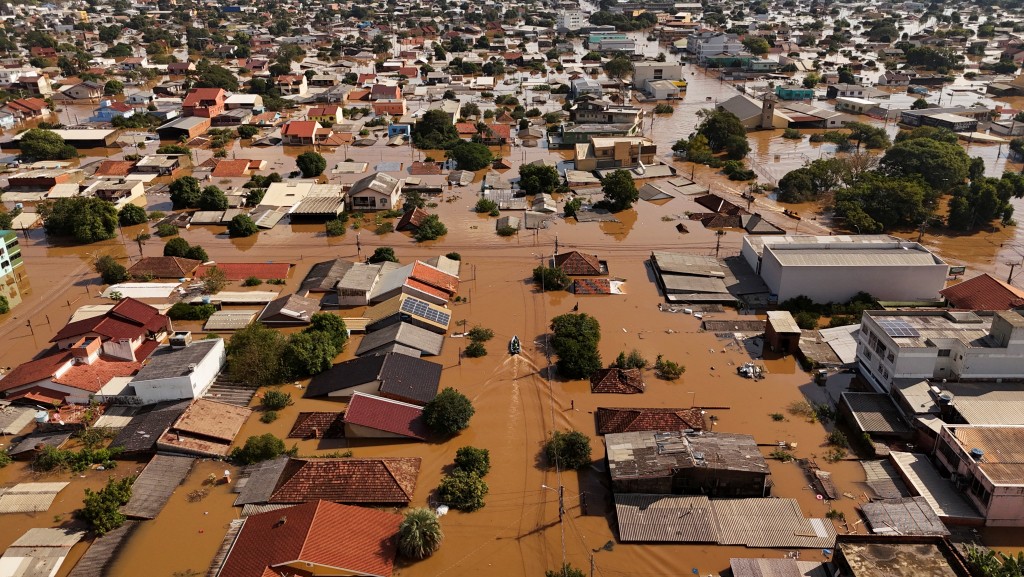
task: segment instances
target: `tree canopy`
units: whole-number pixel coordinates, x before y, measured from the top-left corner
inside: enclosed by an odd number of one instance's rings
[[[591,447],[589,437],[578,431],[573,430],[567,432],[555,431],[545,445],[544,451],[549,464],[561,469],[580,469],[591,464]]]
[[[67,160],[78,156],[77,150],[73,146],[66,144],[63,138],[53,131],[39,128],[31,128],[23,134],[18,144],[21,157],[32,161],[55,160]]]
[[[900,142],[887,150],[880,163],[883,170],[894,177],[908,177],[918,175],[930,186],[940,191],[949,191],[967,179],[970,159],[962,147],[958,144],[926,138],[915,138]]]
[[[427,111],[412,129],[412,139],[416,147],[423,149],[448,149],[460,141],[457,130],[446,112],[439,109]]]
[[[199,181],[195,178],[191,176],[184,176],[174,180],[169,186],[170,198],[173,209],[193,208],[198,207],[202,191]]]
[[[259,229],[250,216],[243,214],[235,215],[229,222],[228,227],[229,236],[233,238],[238,237],[247,237],[258,233]]]
[[[604,177],[601,182],[604,195],[604,201],[607,205],[609,210],[613,212],[618,212],[629,209],[640,198],[634,180],[628,171],[619,169],[613,172]]]
[[[460,141],[451,148],[447,154],[450,158],[456,161],[458,168],[463,170],[476,171],[488,167],[492,163],[494,158],[492,153],[488,147],[482,144],[471,142]]]
[[[447,229],[437,214],[433,214],[426,217],[421,223],[414,234],[414,238],[420,242],[434,240],[447,234]]]
[[[601,357],[597,347],[600,340],[600,325],[596,318],[584,313],[569,313],[552,318],[551,328],[553,333],[551,345],[558,357],[557,367],[560,374],[568,379],[580,379],[587,378],[602,367]]]
[[[86,244],[114,238],[118,227],[118,213],[114,204],[96,197],[68,197],[42,203],[38,209],[44,221],[44,228],[47,234],[74,238],[78,243]]]
[[[304,178],[310,178],[320,176],[327,167],[327,161],[322,155],[316,152],[308,151],[299,155],[296,159],[296,164]]]
[[[426,425],[435,433],[445,436],[453,436],[468,427],[469,421],[476,411],[469,399],[454,388],[446,387],[433,399],[424,406],[423,414]]]
[[[528,195],[533,195],[543,193],[551,193],[557,188],[560,182],[560,177],[557,170],[554,166],[543,164],[535,164],[531,163],[522,165],[519,170],[520,176],[519,187]]]

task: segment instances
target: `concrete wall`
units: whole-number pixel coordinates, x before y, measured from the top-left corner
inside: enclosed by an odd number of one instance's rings
[[[943,264],[913,267],[873,266],[783,266],[771,251],[766,250],[763,255],[760,274],[772,293],[777,294],[780,302],[803,294],[818,303],[833,302],[845,302],[861,291],[868,292],[878,299],[898,301],[934,300],[944,286],[949,267]]]

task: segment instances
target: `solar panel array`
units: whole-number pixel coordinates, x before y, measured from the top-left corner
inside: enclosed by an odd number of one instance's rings
[[[449,313],[441,311],[431,307],[427,302],[411,297],[406,297],[401,306],[401,311],[408,314],[415,315],[445,327],[449,324],[451,316]]]
[[[886,334],[892,337],[916,337],[920,336],[919,331],[902,319],[883,319],[877,320],[877,324],[884,330]]]

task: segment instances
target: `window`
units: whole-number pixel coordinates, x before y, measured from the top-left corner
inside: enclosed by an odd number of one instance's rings
[[[865,359],[869,361],[871,360],[873,355],[872,354],[870,350],[865,349],[864,353]]]
[[[950,357],[951,355],[951,350],[949,349],[939,349],[937,355],[939,357]]]
[[[873,348],[876,344],[878,339],[877,340],[877,336],[872,332],[868,332],[869,340],[869,346]]]
[[[893,363],[895,358],[893,353],[891,352],[889,352],[886,357],[889,363]]]
[[[954,472],[959,468],[960,463],[960,459],[949,443],[944,441],[940,441],[939,446],[939,451]]]

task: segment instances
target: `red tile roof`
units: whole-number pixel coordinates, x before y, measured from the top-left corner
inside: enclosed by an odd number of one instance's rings
[[[147,332],[145,328],[136,324],[105,316],[97,316],[70,323],[61,329],[49,342],[55,342],[84,335],[93,333],[109,339],[136,339],[141,337]]]
[[[155,278],[169,278],[174,279],[192,276],[197,267],[202,264],[202,261],[178,257],[162,256],[160,257],[144,257],[127,270],[134,276],[150,275]]]
[[[492,134],[492,138],[496,138],[508,140],[511,138],[511,126],[507,124],[502,124],[498,123],[488,125],[488,128]]]
[[[323,106],[311,107],[307,112],[307,117],[332,116],[337,117],[341,115],[340,107],[336,105],[327,105]]]
[[[293,562],[308,563],[333,569],[338,573],[389,577],[392,573],[398,527],[402,520],[400,515],[367,508],[341,505],[324,501],[315,501],[305,504],[247,517],[222,567],[218,577],[276,577],[281,574],[274,567]]]
[[[294,120],[287,123],[282,129],[282,136],[294,136],[302,138],[312,138],[316,129],[319,128],[319,124],[315,121],[308,121]]]
[[[602,267],[596,255],[586,255],[577,251],[571,251],[565,253],[559,254],[554,257],[555,266],[562,269],[565,274],[572,276],[592,276],[602,274]]]
[[[573,293],[579,295],[603,295],[612,294],[610,280],[605,278],[592,278],[590,279],[575,279],[573,283]]]
[[[370,90],[364,89],[353,89],[347,93],[346,98],[349,101],[359,101],[368,99],[370,94]]]
[[[91,364],[76,364],[59,377],[51,380],[56,383],[93,393],[97,392],[113,378],[131,376],[141,368],[141,363],[137,362],[108,360],[107,358],[99,357]]]
[[[344,412],[300,412],[292,428],[288,434],[288,438],[312,439],[329,438],[344,438]]]
[[[464,135],[475,135],[478,131],[475,124],[471,122],[460,122],[456,124],[457,133],[461,136]]]
[[[129,174],[136,163],[133,161],[123,161],[106,160],[102,161],[94,174],[97,176],[124,176]]]
[[[182,103],[183,106],[200,106],[202,101],[215,100],[219,100],[223,101],[225,93],[223,89],[219,88],[194,88],[186,95]]]
[[[150,305],[132,298],[124,298],[108,311],[107,315],[116,318],[141,325],[149,330],[156,332],[162,329],[170,329],[168,317],[159,313],[158,309]]]
[[[1005,283],[986,273],[940,291],[941,295],[947,299],[953,307],[962,309],[999,311],[1017,308],[1024,306],[1024,290]]]
[[[403,75],[409,78],[414,78],[419,76],[419,69],[414,66],[406,66],[399,68],[397,72],[399,75]]]
[[[415,262],[410,277],[424,283],[440,289],[452,294],[458,292],[459,281],[458,277],[446,273],[436,268],[419,261]]]
[[[237,281],[244,280],[250,277],[256,277],[260,279],[281,279],[286,278],[292,265],[288,263],[218,263],[215,266],[225,273],[227,279],[231,281]],[[203,265],[196,269],[196,276],[201,277],[210,267]]]
[[[375,80],[378,75],[371,73],[360,73],[357,79],[357,84],[361,84],[365,82]]]
[[[591,393],[631,394],[644,393],[645,387],[640,369],[627,369],[610,368],[597,371],[591,378]]]
[[[404,284],[411,288],[431,295],[437,298],[448,300],[451,295],[444,291],[421,282],[413,278],[408,278]]]
[[[238,159],[236,160],[222,160],[218,162],[211,173],[212,177],[223,177],[225,178],[245,176],[250,168],[250,161],[245,159]]]
[[[386,458],[382,459],[292,459],[282,474],[280,483],[268,502],[275,503],[301,503],[321,499],[344,503],[367,504],[407,504],[413,499],[421,458]]]
[[[410,171],[410,175],[438,175],[442,172],[440,163],[434,162],[426,162],[416,161],[411,164]]]
[[[26,362],[16,367],[0,379],[0,391],[6,391],[18,387],[51,378],[55,372],[72,358],[71,352],[66,351]]]
[[[704,418],[699,408],[680,409],[668,408],[607,408],[599,407],[596,412],[597,434],[602,435],[613,433],[648,431],[677,431],[687,429],[704,430]]]
[[[418,228],[429,215],[424,209],[423,209],[417,207],[410,211],[407,210],[400,218],[394,228],[399,231]]]
[[[423,408],[417,406],[388,399],[356,392],[352,397],[345,414],[345,424],[352,424],[420,440],[426,440],[428,430],[423,418]]]

